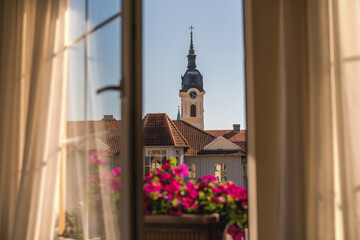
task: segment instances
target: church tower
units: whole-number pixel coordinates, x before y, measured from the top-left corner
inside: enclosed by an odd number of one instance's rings
[[[196,67],[196,57],[194,48],[193,43],[193,34],[192,30],[194,29],[191,25],[190,30],[190,45],[189,54],[187,55],[188,61],[187,69],[184,75],[185,76],[181,76],[182,81],[179,96],[181,99],[181,119],[203,130],[204,128],[204,107],[203,100],[205,93],[203,89],[203,76]]]

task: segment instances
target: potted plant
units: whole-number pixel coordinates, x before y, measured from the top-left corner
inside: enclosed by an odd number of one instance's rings
[[[144,196],[145,200],[144,205],[146,229],[146,239],[151,239],[154,237],[159,240],[166,239],[174,239],[178,238],[185,239],[225,239],[225,233],[227,232],[232,236],[234,240],[241,240],[244,234],[244,229],[247,228],[247,193],[245,188],[236,185],[231,182],[218,183],[215,177],[211,175],[204,176],[196,181],[184,182],[184,177],[188,175],[188,170],[185,164],[176,167],[176,159],[172,158],[168,160],[165,160],[163,165],[157,169],[153,169],[144,177]]]
[[[176,166],[176,158],[171,158],[165,161],[160,168],[154,169],[147,173],[143,180],[144,195],[145,229],[145,239],[154,239],[158,240],[173,239],[193,239],[220,240],[225,239],[226,233],[230,234],[234,240],[241,240],[244,236],[244,231],[247,227],[247,192],[245,188],[236,185],[230,181],[219,183],[215,177],[211,175],[200,177],[195,181],[184,182],[184,178],[188,175],[187,165],[183,164]],[[119,213],[119,209],[121,180],[121,168],[115,168],[108,171],[99,169],[104,163],[103,159],[107,154],[96,150],[90,155],[89,159],[90,163],[94,165],[96,170],[88,176],[89,196],[95,204],[94,207],[95,212],[101,212],[102,206],[106,206]],[[100,192],[106,192],[108,197],[105,198],[101,196]],[[67,226],[72,225],[67,221]]]

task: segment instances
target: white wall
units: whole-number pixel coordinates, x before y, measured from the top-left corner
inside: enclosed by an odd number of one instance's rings
[[[189,165],[193,163],[196,164],[196,177],[212,174],[210,175],[214,175],[215,171],[215,164],[220,163],[225,163],[227,170],[227,177],[228,181],[233,181],[237,185],[245,186],[244,182],[242,168],[242,162],[240,156],[226,156],[222,155],[210,156],[205,155],[201,156],[185,156],[185,164]]]

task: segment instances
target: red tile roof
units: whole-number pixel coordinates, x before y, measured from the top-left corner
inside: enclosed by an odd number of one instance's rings
[[[214,136],[205,131],[193,126],[190,124],[184,121],[180,120],[175,120],[177,121],[173,121],[183,135],[187,140],[190,145],[190,149],[185,153],[186,156],[203,155],[219,154],[230,155],[245,155],[246,153],[243,149],[238,151],[226,151],[222,150],[216,151],[204,151],[203,148],[211,142],[216,139],[216,136]],[[239,145],[241,148],[242,146],[238,144],[235,141],[235,144]]]
[[[247,130],[240,130],[240,132],[236,132],[232,130],[206,130],[206,132],[216,137],[221,136],[233,142],[246,142]]]
[[[143,120],[144,132],[144,146],[173,146],[189,148],[185,154],[186,156],[212,154],[245,155],[247,150],[246,135],[246,130],[241,130],[240,133],[235,133],[231,130],[213,130],[203,131],[182,120],[173,121],[164,113],[158,113],[156,114],[147,114]],[[85,135],[85,123],[87,123],[87,134],[93,134],[93,137],[99,140],[108,146],[109,146],[109,154],[113,155],[119,153],[120,149],[120,133],[121,121],[114,120],[102,121],[67,121],[67,138],[72,140],[67,145],[67,150],[70,151],[74,150],[78,146],[84,143],[85,140],[80,137]],[[211,142],[218,136],[222,136],[233,142],[241,147],[242,151],[203,151],[202,149]]]
[[[205,146],[211,142],[215,139],[215,137],[198,128],[197,128],[186,122],[181,120],[174,120],[173,123],[175,124],[182,134],[187,140],[190,146],[190,148],[186,153],[185,155],[196,155],[200,154],[200,153],[204,146]]]
[[[85,126],[87,129],[87,134],[93,134],[92,137],[98,139],[109,147],[109,154],[113,155],[119,153],[120,139],[120,132],[119,130],[121,125],[121,121],[113,120],[109,121],[67,121],[67,138],[71,140],[67,145],[67,151],[72,151],[78,146],[84,143],[86,140],[80,137],[85,136]]]
[[[154,113],[146,115],[143,121],[144,127],[144,146],[173,146],[184,147],[189,148],[190,147],[187,141],[178,129],[174,124],[172,120],[167,116],[169,115],[162,113],[152,114]]]

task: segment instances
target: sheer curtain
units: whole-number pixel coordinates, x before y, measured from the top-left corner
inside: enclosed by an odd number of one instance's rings
[[[294,240],[313,239],[360,239],[360,149],[358,145],[360,141],[360,96],[358,92],[360,88],[360,1],[353,0],[265,1],[245,1],[247,65],[249,152],[249,181],[250,238],[255,239],[290,239]]]
[[[282,1],[280,5],[280,62],[279,145],[279,163],[278,235],[279,239],[360,239],[360,191],[360,152],[357,146],[360,141],[360,96],[357,90],[360,86],[360,2],[351,0],[347,1],[329,0],[331,1],[308,1],[307,4],[297,1],[292,2]]]
[[[53,239],[55,234],[57,212],[60,206],[59,202],[60,194],[59,187],[60,171],[60,140],[64,132],[65,100],[67,55],[65,50],[66,30],[65,18],[67,7],[67,0],[5,0],[0,3],[0,98],[0,107],[2,114],[0,121],[0,233],[1,239]]]

